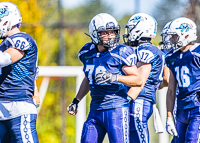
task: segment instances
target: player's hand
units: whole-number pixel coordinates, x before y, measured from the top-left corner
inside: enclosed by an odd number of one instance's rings
[[[33,101],[37,109],[40,105],[41,104],[37,102],[35,98],[33,98]]]
[[[74,98],[71,104],[67,107],[68,113],[72,115],[76,115],[78,110],[76,109],[78,109],[78,105],[79,101],[78,99]]]
[[[172,118],[173,117],[167,117],[166,124],[166,131],[171,135],[178,136],[174,123],[174,122]]]
[[[117,74],[113,74],[107,71],[102,71],[104,72],[97,73],[95,77],[96,82],[99,86],[99,84],[103,84],[117,81],[118,79],[117,78]]]

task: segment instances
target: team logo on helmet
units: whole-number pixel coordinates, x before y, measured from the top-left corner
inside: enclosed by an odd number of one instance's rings
[[[7,16],[9,15],[9,11],[6,10],[6,8],[0,8],[0,18],[4,18],[2,17]]]
[[[164,30],[168,30],[170,26],[169,24],[168,26],[164,27],[163,30],[164,32]]]
[[[115,24],[112,22],[108,22],[106,25],[106,29],[114,29],[115,28]]]
[[[178,29],[182,30],[181,31],[181,32],[185,32],[183,31],[187,32],[191,29],[190,25],[186,23],[182,23],[179,28],[175,28]]]
[[[143,18],[141,16],[137,16],[135,17],[129,21],[131,22],[132,21],[134,23],[140,23],[138,22],[143,21]]]

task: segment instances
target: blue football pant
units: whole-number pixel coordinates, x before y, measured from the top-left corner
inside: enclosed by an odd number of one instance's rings
[[[108,134],[109,142],[112,143],[129,143],[129,107],[122,107],[124,108],[119,108],[107,110],[90,110],[90,112],[86,121],[84,124],[82,133],[81,142],[82,143],[102,143],[106,133]]]
[[[196,107],[198,108],[187,109],[183,110],[184,109],[177,109],[177,114],[176,127],[178,135],[178,136],[173,138],[173,143],[200,143],[200,107]]]
[[[151,102],[141,99],[137,99],[131,104],[130,109],[130,143],[149,143],[149,136],[148,123],[147,125],[148,120],[152,114],[153,112],[153,104]]]
[[[12,142],[17,143],[39,143],[36,128],[36,124],[37,114],[26,114],[12,119],[6,120],[1,120],[0,123],[0,143],[9,143],[11,138],[12,138]]]

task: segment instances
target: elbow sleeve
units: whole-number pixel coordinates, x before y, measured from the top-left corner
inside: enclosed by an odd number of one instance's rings
[[[5,52],[0,51],[0,67],[4,67],[9,65],[12,64],[12,59],[10,54]]]

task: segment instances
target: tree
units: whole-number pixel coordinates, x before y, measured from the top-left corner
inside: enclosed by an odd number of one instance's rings
[[[75,23],[76,25],[78,24],[79,26],[87,28],[92,17],[99,13],[106,12],[106,13],[110,13],[113,11],[108,6],[101,2],[103,1],[99,0],[86,0],[85,4],[74,9],[66,9],[65,14],[66,17],[65,22],[71,25],[71,24]]]
[[[199,22],[200,16],[200,1],[198,0],[189,0],[189,1],[184,10],[184,16],[191,19],[192,20],[196,23],[197,27],[197,36],[200,37],[200,27],[199,29],[200,25],[200,20]],[[200,39],[197,39],[198,42],[200,42]]]
[[[175,18],[182,16],[184,16],[183,12],[184,6],[184,4],[180,2],[182,1],[180,0],[163,0],[159,2],[156,7],[156,10],[154,10],[152,15],[155,17],[158,23],[158,30],[161,31],[165,25],[167,23]]]

